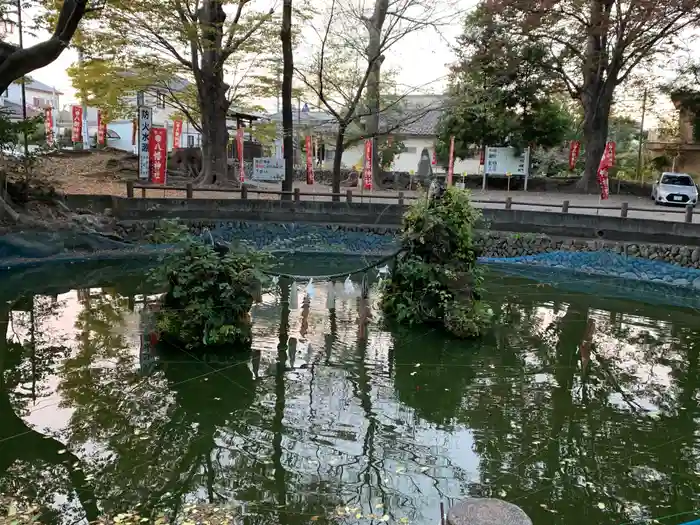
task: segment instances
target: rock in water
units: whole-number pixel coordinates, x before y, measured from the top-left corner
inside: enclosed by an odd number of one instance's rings
[[[447,525],[532,525],[532,522],[522,509],[510,503],[498,499],[486,498],[470,498],[461,502],[450,508],[447,514]]]

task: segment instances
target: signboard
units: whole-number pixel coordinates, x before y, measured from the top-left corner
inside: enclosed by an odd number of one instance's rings
[[[81,106],[72,106],[72,143],[78,143],[82,141],[83,110]]]
[[[173,121],[173,150],[180,148],[181,137],[182,133],[183,121],[178,119]]]
[[[486,147],[485,156],[485,166],[484,173],[487,175],[504,175],[510,173],[516,176],[527,176],[529,168],[529,158],[530,148],[525,148],[520,155],[516,155],[516,150],[511,147]]]
[[[265,157],[261,158],[254,158],[253,167],[253,174],[252,179],[256,181],[273,182],[280,182],[284,180],[285,168],[284,159],[276,157]]]
[[[144,107],[140,107],[138,111],[138,146],[139,168],[139,180],[148,180],[150,177],[150,168],[149,149],[150,133],[152,126],[152,108]]]
[[[372,190],[372,139],[365,139],[365,155],[364,178],[364,189]]]
[[[46,141],[49,146],[51,146],[54,144],[54,140],[53,125],[54,125],[53,120],[52,108],[50,106],[45,108],[45,121],[44,121],[46,136]]]
[[[575,140],[570,142],[569,161],[569,169],[573,171],[578,160],[580,153],[580,141]]]
[[[167,151],[167,129],[159,127],[151,128],[149,144],[148,145],[151,174],[150,178],[152,183],[164,185],[166,181]]]

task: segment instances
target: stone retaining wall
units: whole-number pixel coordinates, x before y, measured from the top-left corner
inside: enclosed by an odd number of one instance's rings
[[[398,228],[389,226],[359,225],[278,224],[235,221],[222,222],[210,221],[191,221],[190,225],[192,232],[199,234],[206,228],[228,241],[237,240],[246,240],[259,247],[265,247],[273,244],[306,251],[336,251],[340,253],[367,254],[388,254],[398,247]],[[534,255],[558,251],[579,252],[605,251],[623,255],[638,257],[654,261],[666,262],[682,267],[700,269],[700,247],[678,245],[646,244],[601,240],[565,239],[536,234],[490,231],[477,233],[476,242],[484,256],[501,258]],[[131,240],[144,239],[155,227],[155,222],[126,222],[119,226],[122,234]]]

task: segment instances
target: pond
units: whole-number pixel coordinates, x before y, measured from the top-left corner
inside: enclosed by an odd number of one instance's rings
[[[433,329],[395,329],[381,323],[374,287],[367,305],[354,298],[337,299],[333,312],[326,307],[327,283],[314,282],[314,297],[305,306],[300,286],[299,308],[286,308],[278,293],[267,294],[253,309],[254,354],[205,360],[176,349],[157,351],[144,325],[143,309],[152,301],[142,265],[95,264],[31,268],[20,275],[2,274],[0,328],[7,333],[0,344],[0,494],[21,495],[40,508],[43,522],[73,524],[102,512],[114,514],[132,509],[180,512],[189,505],[202,502],[233,509],[241,523],[439,523],[440,509],[465,496],[494,496],[520,505],[537,524],[623,525],[652,517],[673,525],[693,520],[700,505],[700,317],[696,311],[607,298],[593,288],[588,295],[539,282],[490,272],[486,280],[487,297],[498,321],[484,339],[469,343],[445,338]],[[357,267],[363,265],[352,260],[303,262],[306,273]]]

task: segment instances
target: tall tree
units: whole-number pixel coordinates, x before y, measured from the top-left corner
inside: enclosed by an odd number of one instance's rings
[[[407,36],[432,26],[435,22],[435,10],[432,0],[376,0],[367,11],[352,0],[332,0],[323,16],[323,27],[315,28],[320,37],[320,42],[311,59],[295,68],[305,86],[318,98],[319,105],[331,115],[337,126],[332,185],[334,194],[340,192],[342,154],[347,144],[346,133],[354,129],[361,130],[362,138],[376,138],[400,127],[402,120],[414,121],[426,112],[425,107],[404,116],[401,110],[407,94],[417,91],[415,87],[393,95],[388,101],[385,87],[392,84],[381,78],[380,71],[386,54]],[[382,113],[387,114],[392,113],[391,123],[380,130],[380,117]],[[359,25],[364,25],[368,32],[366,36],[356,30]]]
[[[274,83],[265,78],[266,66],[277,58],[278,26],[273,23],[273,10],[252,10],[250,0],[162,0],[156,3],[146,0],[116,0],[110,2],[108,14],[85,35],[84,45],[86,57],[107,69],[119,85],[111,92],[113,99],[118,100],[138,86],[155,86],[163,90],[202,134],[202,171],[199,183],[228,182],[227,155],[228,140],[227,116],[233,103],[252,93],[264,96]],[[182,95],[183,91],[195,103],[195,112]]]
[[[585,146],[585,170],[581,182],[583,188],[590,189],[604,150],[615,89],[626,81],[641,64],[648,63],[672,52],[675,37],[700,23],[700,0],[671,0],[661,3],[645,0],[567,0],[556,2],[549,0],[483,0],[480,5],[484,27],[508,28],[512,39],[538,44],[545,53],[541,65],[562,82],[569,94],[580,103],[583,111],[583,134]]]
[[[281,36],[283,59],[282,105],[283,135],[283,144],[285,164],[285,177],[282,186],[282,191],[292,192],[294,173],[294,154],[293,131],[292,88],[294,69],[292,42],[292,0],[284,0],[283,8]],[[289,199],[290,195],[283,195],[283,199]]]

